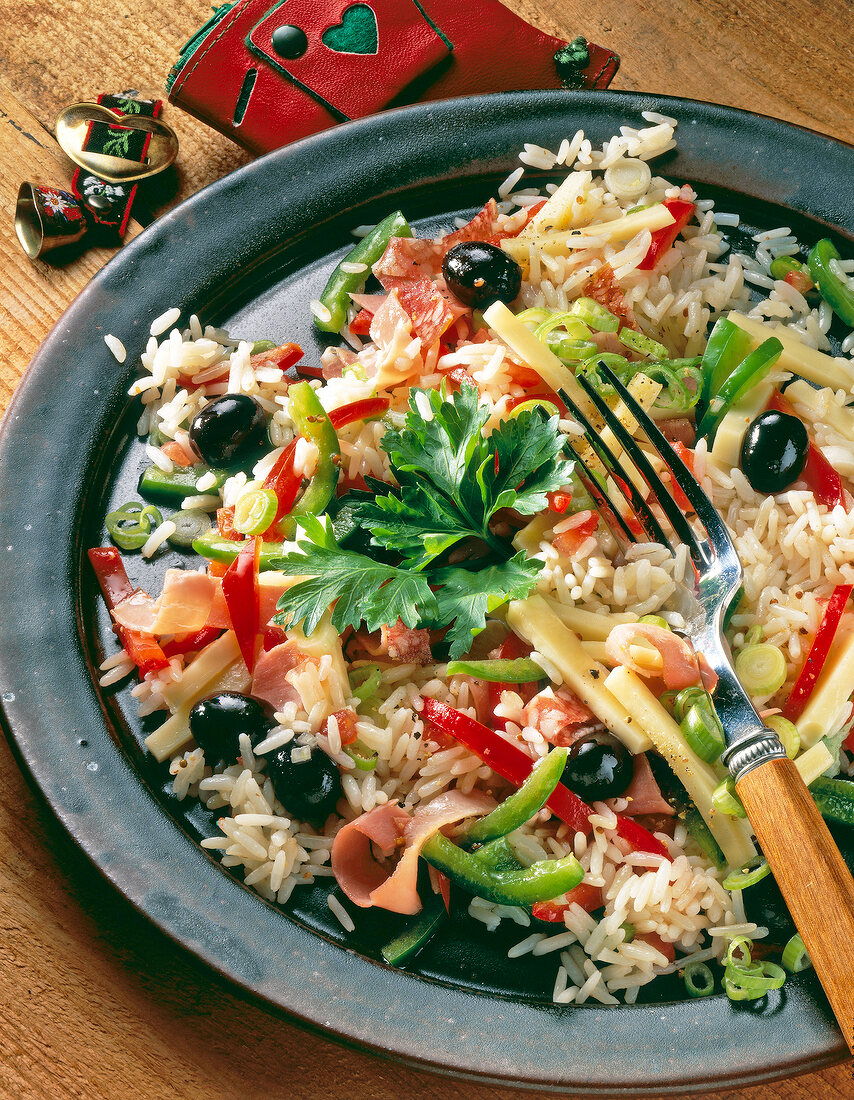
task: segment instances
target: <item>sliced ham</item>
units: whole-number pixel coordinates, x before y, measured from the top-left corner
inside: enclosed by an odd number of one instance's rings
[[[581,296],[592,298],[611,312],[621,319],[624,326],[635,330],[639,329],[634,313],[626,300],[621,287],[615,276],[610,264],[605,263],[591,276],[586,280],[582,287]]]
[[[454,311],[446,298],[429,279],[422,278],[401,284],[395,291],[401,305],[411,319],[413,331],[421,340],[423,348],[428,348],[452,325],[459,314]]]
[[[672,632],[656,625],[639,623],[618,625],[611,630],[606,641],[606,651],[611,661],[629,668],[642,677],[661,675],[667,689],[678,690],[706,681],[701,673],[697,655],[689,643]],[[662,657],[662,669],[653,671],[637,662],[631,652],[631,645],[638,639],[645,639]]]
[[[389,877],[389,873],[373,854],[370,844],[375,843],[385,857],[390,856],[402,839],[404,830],[411,820],[409,814],[397,805],[397,800],[393,800],[362,815],[339,830],[334,839],[331,855],[331,866],[338,884],[349,899],[362,908],[373,906],[372,895]],[[418,912],[417,908],[405,911]]]
[[[419,912],[422,906],[417,890],[418,858],[426,840],[440,829],[470,817],[486,814],[496,806],[495,800],[484,792],[476,791],[467,794],[454,790],[441,795],[417,810],[412,818],[392,802],[368,812],[342,828],[333,841],[331,864],[338,884],[351,901],[364,908],[375,905],[393,912],[410,915]],[[397,847],[404,847],[403,854],[392,874],[379,862],[371,851],[372,841],[386,857]]]
[[[155,600],[141,592],[135,593],[116,607],[112,612],[114,618],[120,625],[159,636],[190,633],[200,629],[207,624],[217,587],[215,580],[205,573],[170,568],[165,574],[162,594]]]
[[[658,784],[655,779],[647,756],[643,753],[633,756],[634,770],[632,781],[621,797],[630,801],[625,813],[631,816],[650,814],[672,816],[676,814],[676,810],[663,798]]]
[[[386,294],[369,294],[353,292],[349,294],[353,302],[361,308],[367,310],[370,314],[375,314],[379,308],[384,302],[387,296]]]
[[[301,702],[300,695],[287,679],[287,674],[293,670],[300,667],[311,659],[301,652],[293,641],[288,641],[260,653],[254,666],[251,690],[252,695],[269,703],[278,711],[290,702]]]
[[[325,380],[342,376],[344,369],[356,361],[357,357],[355,352],[348,348],[336,347],[325,349],[321,357],[321,373]]]
[[[381,626],[381,643],[384,650],[391,659],[402,663],[429,664],[433,659],[430,647],[430,633],[428,629],[409,628],[399,618],[395,624]]]
[[[370,338],[381,350],[386,350],[401,340],[402,336],[410,337],[412,329],[412,320],[402,305],[396,290],[387,295],[384,301],[373,317],[370,328]]]
[[[556,694],[551,688],[547,688],[532,699],[525,708],[523,714],[523,722],[537,730],[548,742],[556,746],[567,747],[594,728],[601,726],[593,712],[573,693],[567,689],[561,687]]]

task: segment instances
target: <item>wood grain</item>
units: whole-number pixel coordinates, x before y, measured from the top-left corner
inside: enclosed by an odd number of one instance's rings
[[[28,788],[5,743],[0,739],[3,797],[0,801],[0,1100],[121,1100],[129,1095],[152,1100],[287,1098],[291,1100],[428,1098],[432,1100],[509,1100],[515,1092],[435,1076],[375,1059],[306,1033],[240,997],[144,921],[88,864]],[[62,105],[122,88],[159,89],[182,44],[210,13],[204,0],[4,0],[4,33],[0,39],[0,246],[4,273],[0,285],[0,410],[4,409],[29,360],[55,320],[112,253],[108,249],[84,252],[65,264],[27,260],[13,235],[12,212],[19,183],[24,179],[61,184],[70,180],[70,167],[51,137],[52,122]],[[624,59],[615,87],[694,97],[765,112],[854,142],[854,88],[851,81],[851,2],[756,0],[748,7],[735,0],[599,0],[594,8],[580,0],[512,0],[508,5],[543,28],[568,38],[580,33],[615,49]],[[248,156],[214,131],[173,108],[166,114],[182,142],[178,167],[148,206],[138,203],[134,213],[143,225],[157,212],[245,162]],[[803,1078],[716,1095],[714,1100],[813,1100],[846,1100],[851,1094],[850,1068],[839,1066]]]
[[[792,761],[786,758],[771,760],[750,770],[739,780],[736,787],[763,853],[766,857],[824,988],[849,1048],[854,1055],[854,881],[817,808]]]

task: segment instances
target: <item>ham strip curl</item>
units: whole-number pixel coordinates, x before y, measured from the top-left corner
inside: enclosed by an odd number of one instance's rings
[[[678,690],[703,683],[707,690],[712,691],[718,678],[705,661],[701,661],[688,642],[670,631],[653,624],[620,624],[611,630],[606,641],[606,650],[609,658],[615,663],[626,667],[646,678],[660,673],[639,663],[631,653],[631,646],[638,639],[645,639],[661,655],[662,661],[661,675],[667,689]]]
[[[410,915],[420,912],[422,904],[417,892],[418,859],[424,843],[440,829],[470,817],[486,814],[496,806],[495,801],[484,792],[476,791],[466,794],[454,789],[441,795],[416,811],[412,817],[393,801],[368,812],[343,827],[336,835],[331,852],[331,865],[338,884],[349,899],[362,908],[377,906],[393,912]],[[377,846],[384,857],[390,856],[396,848],[403,847],[403,854],[393,872],[389,872],[372,853],[371,842]]]

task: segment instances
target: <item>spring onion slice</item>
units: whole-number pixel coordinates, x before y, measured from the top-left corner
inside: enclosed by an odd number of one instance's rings
[[[812,964],[800,934],[795,934],[784,947],[781,960],[783,967],[791,973],[797,973],[812,966]]]
[[[700,699],[704,698],[706,693],[704,688],[697,686],[692,686],[673,693],[672,702],[673,711],[677,722],[681,722],[684,718],[692,706]]]
[[[579,318],[592,329],[602,332],[617,332],[620,327],[620,319],[594,299],[586,297],[580,297],[573,302],[570,312],[574,316]]]
[[[618,339],[629,348],[652,359],[663,360],[668,359],[668,349],[663,345],[643,334],[624,327],[618,334]]]
[[[533,398],[516,405],[507,415],[507,419],[514,419],[525,412],[540,408],[550,417],[561,414],[559,408],[549,400],[544,398]]]
[[[709,995],[714,991],[715,981],[713,973],[708,966],[700,962],[694,962],[685,967],[683,978],[687,994],[694,998],[701,998]]]
[[[245,535],[255,535],[260,534],[267,530],[275,518],[278,507],[278,499],[271,489],[258,488],[242,494],[236,503],[233,523],[235,530]]]
[[[343,751],[352,759],[356,768],[363,771],[371,771],[375,768],[379,754],[368,749],[357,740],[351,744],[343,747]]]
[[[680,724],[680,729],[689,747],[703,760],[708,763],[714,763],[723,752],[726,745],[722,726],[709,699],[699,701],[690,707]]]
[[[722,884],[724,888],[731,891],[744,889],[757,883],[770,874],[770,868],[763,856],[757,856],[739,870],[732,872],[725,877]]]
[[[182,547],[191,547],[194,540],[207,533],[212,528],[207,514],[198,509],[189,509],[176,512],[168,518],[175,524],[176,530],[167,538],[170,544]]]
[[[154,505],[144,505],[139,502],[127,502],[105,517],[105,525],[112,541],[123,550],[139,549],[146,543],[151,533],[163,522],[161,512]]]
[[[800,747],[800,736],[796,726],[790,721],[781,715],[773,715],[765,719],[766,726],[778,735],[789,759],[794,759],[798,754]]]
[[[778,647],[765,643],[744,646],[735,659],[735,670],[745,689],[750,694],[756,696],[769,696],[775,694],[786,680],[786,663],[784,655]]]
[[[668,623],[660,616],[653,614],[648,614],[643,616],[638,620],[640,624],[646,624],[653,625],[668,631],[671,629]]]
[[[753,962],[751,953],[752,943],[747,937],[739,936],[732,940],[727,951],[723,984],[724,989],[730,999],[736,1001],[759,999],[771,990],[779,988],[785,983],[786,973],[781,967],[769,962]]]
[[[545,341],[547,336],[557,329],[563,328],[570,338],[576,340],[583,340],[589,338],[591,334],[590,328],[575,314],[568,312],[562,312],[553,314],[539,324],[534,334],[541,340]]]
[[[746,813],[741,802],[736,793],[734,781],[731,776],[727,776],[717,785],[712,795],[712,805],[720,812],[733,817],[746,818]]]
[[[568,362],[584,362],[597,352],[597,345],[592,341],[580,339],[576,340],[562,338],[558,335],[548,337],[546,342],[551,351],[561,359]]]

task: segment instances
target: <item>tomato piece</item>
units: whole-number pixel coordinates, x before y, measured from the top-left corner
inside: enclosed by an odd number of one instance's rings
[[[561,532],[554,537],[553,544],[560,554],[570,557],[576,553],[586,540],[596,531],[599,520],[599,514],[590,510],[577,513],[574,518],[577,522],[569,529]]]
[[[217,528],[220,535],[224,538],[233,541],[242,541],[243,537],[234,527],[235,508],[233,506],[228,508],[221,508],[217,510]]]
[[[550,510],[560,514],[565,514],[568,509],[572,499],[572,493],[565,491],[559,490],[547,493],[548,506]]]
[[[196,459],[187,453],[183,446],[176,441],[172,440],[165,444],[161,448],[161,452],[176,465],[182,467],[188,467],[194,465]]]
[[[653,270],[661,256],[670,249],[679,235],[691,219],[695,210],[695,203],[680,199],[665,200],[663,204],[675,219],[673,223],[659,230],[653,232],[650,246],[644,258],[638,266],[638,270]]]
[[[655,932],[640,934],[635,936],[635,942],[640,942],[648,944],[657,950],[671,962],[675,961],[675,947],[673,943],[664,940]]]
[[[581,883],[567,893],[565,902],[550,901],[535,903],[532,908],[532,915],[540,920],[558,923],[563,923],[565,914],[571,904],[576,904],[589,913],[604,906],[601,887]]]
[[[362,308],[354,317],[349,326],[350,332],[356,335],[368,335],[373,319],[373,314],[366,309]]]

